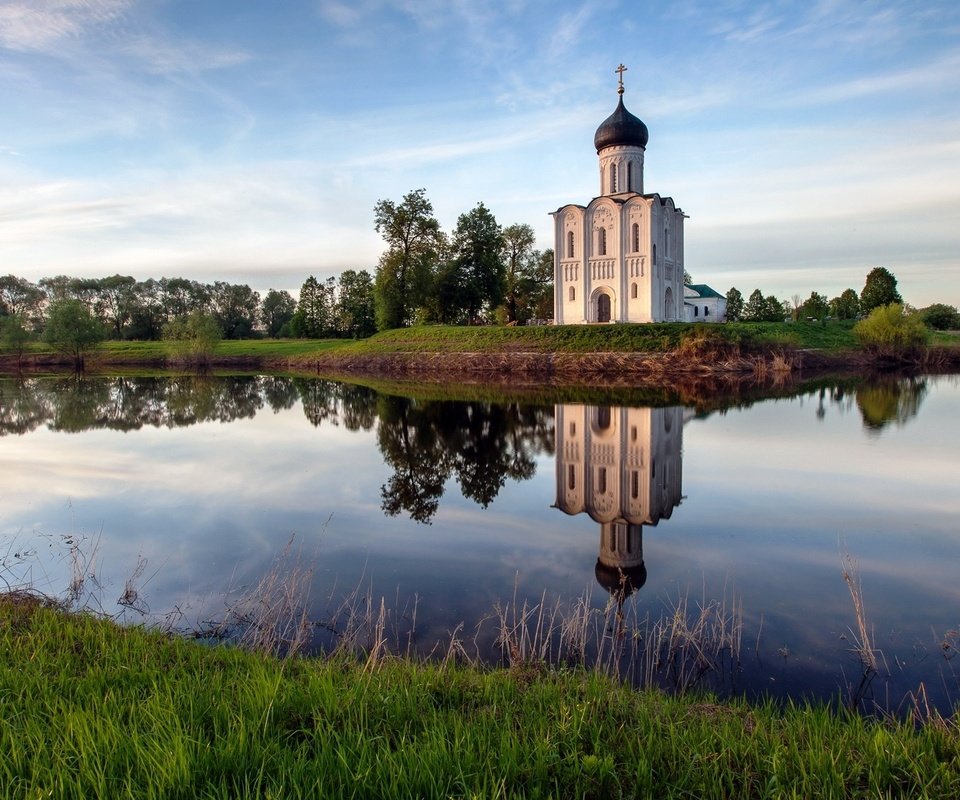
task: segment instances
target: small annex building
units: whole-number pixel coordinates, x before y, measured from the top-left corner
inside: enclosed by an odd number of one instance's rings
[[[706,284],[687,284],[684,288],[685,321],[712,323],[725,321],[727,304],[726,297]]]
[[[626,109],[623,100],[623,64],[619,65],[618,106],[597,128],[593,142],[599,159],[600,194],[586,205],[568,204],[551,213],[554,220],[554,323],[561,324],[680,321],[704,319],[703,310],[711,322],[724,319],[715,302],[718,294],[704,285],[684,288],[684,214],[672,198],[644,192],[644,157],[649,134],[645,124]]]

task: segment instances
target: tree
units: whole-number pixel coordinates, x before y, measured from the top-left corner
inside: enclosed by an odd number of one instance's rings
[[[222,336],[221,330],[215,318],[211,315],[195,309],[187,316],[172,320],[165,325],[163,331],[163,338],[172,343],[173,354],[182,361],[189,363],[200,369],[208,368],[214,351]]]
[[[136,281],[133,277],[117,275],[110,277],[92,280],[83,284],[89,287],[93,311],[103,324],[109,326],[112,338],[121,340],[124,325],[129,321],[135,302],[135,293]]]
[[[37,321],[40,315],[40,307],[47,294],[42,289],[28,281],[11,274],[0,278],[0,316],[13,316],[20,317],[23,323],[29,325]]]
[[[433,207],[425,195],[425,188],[407,192],[400,205],[388,200],[379,200],[374,208],[375,229],[384,239],[387,249],[381,257],[376,276],[375,293],[377,325],[379,329],[402,327],[412,323],[418,309],[424,305],[433,288],[433,280],[443,243],[438,222],[433,215]]]
[[[334,279],[330,278],[322,285],[312,274],[302,285],[296,311],[291,320],[291,329],[294,336],[301,338],[322,338],[333,334]]]
[[[335,327],[338,334],[347,337],[359,338],[371,336],[376,330],[374,291],[373,277],[365,270],[344,270],[340,276],[335,311]]]
[[[771,295],[764,298],[763,313],[761,317],[762,321],[776,322],[780,322],[784,321],[786,314],[785,306],[775,296]]]
[[[527,224],[514,224],[503,229],[502,238],[504,250],[503,257],[505,265],[505,284],[504,299],[507,315],[507,321],[514,322],[518,321],[521,313],[520,307],[523,302],[523,281],[530,272],[534,255],[533,247],[535,240],[534,228]]]
[[[830,313],[835,317],[839,319],[853,319],[857,316],[859,309],[859,297],[854,289],[849,288],[840,293],[842,294],[830,301]]]
[[[45,342],[55,349],[73,358],[76,371],[83,371],[85,356],[105,338],[103,327],[95,318],[83,302],[73,298],[67,298],[53,302],[48,310],[48,318],[42,337]]]
[[[825,318],[829,312],[829,304],[825,296],[813,291],[808,299],[802,303],[801,310],[801,315],[805,317],[821,320]]]
[[[960,315],[956,307],[940,303],[929,306],[919,312],[926,326],[935,330],[955,330],[960,329]]]
[[[910,353],[926,343],[929,334],[919,314],[904,315],[903,306],[897,302],[874,308],[866,319],[862,320],[855,325],[853,331],[864,348],[884,357],[900,357]]]
[[[744,300],[740,291],[735,287],[731,287],[726,296],[726,319],[730,321],[736,321],[740,320],[744,312]]]
[[[247,285],[235,285],[220,281],[216,281],[211,288],[210,295],[211,311],[225,339],[238,339],[249,338],[257,324],[261,297]]]
[[[22,317],[16,314],[0,318],[0,345],[4,351],[16,355],[18,372],[22,365],[22,358],[28,344],[33,337],[24,325]]]
[[[865,284],[860,296],[860,311],[865,314],[870,313],[875,308],[892,304],[902,304],[902,298],[897,290],[897,280],[888,270],[882,267],[876,267],[870,271],[866,279]]]
[[[285,327],[289,330],[289,324],[296,310],[296,301],[289,292],[270,289],[263,299],[261,313],[263,322],[268,336],[274,338],[280,337]]]
[[[453,298],[457,308],[452,309],[440,299],[441,310],[445,308],[449,317],[456,316],[450,311],[463,311],[469,324],[478,321],[482,310],[494,308],[503,301],[506,278],[506,266],[504,262],[504,243],[502,231],[494,216],[481,202],[471,211],[460,215],[452,239],[452,269],[446,269],[446,287],[456,289],[447,293],[447,299]]]
[[[750,295],[746,305],[743,309],[742,318],[747,321],[763,321],[765,313],[765,304],[764,297],[759,289],[755,289]]]

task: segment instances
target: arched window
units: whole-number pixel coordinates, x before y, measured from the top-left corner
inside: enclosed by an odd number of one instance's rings
[[[631,286],[631,299],[636,299],[638,296],[638,287],[635,281]]]
[[[631,231],[631,248],[633,253],[639,252],[640,248],[640,227],[638,223],[633,223]]]
[[[657,263],[657,251],[656,244],[653,244],[652,249],[652,262],[655,267]]]
[[[669,259],[670,257],[670,233],[669,228],[666,224],[664,227],[664,256]]]
[[[574,301],[576,298],[576,292],[575,287],[571,286],[569,288],[568,296],[570,301]]]
[[[617,166],[615,163],[611,163],[610,166],[610,181],[609,179],[611,193],[615,193],[618,191],[617,176]]]
[[[607,472],[605,467],[600,467],[598,471],[598,490],[600,494],[605,494],[607,491]]]
[[[572,464],[568,466],[568,489],[572,491],[576,488],[575,473],[575,468]]]
[[[695,318],[699,316],[699,307],[695,305],[694,306],[694,316]]]
[[[567,258],[574,258],[574,231],[568,231],[567,238]]]
[[[632,186],[632,162],[628,161],[625,166],[626,172],[626,191],[628,192],[633,191]]]
[[[606,229],[602,227],[598,232],[598,255],[607,255],[607,242]]]

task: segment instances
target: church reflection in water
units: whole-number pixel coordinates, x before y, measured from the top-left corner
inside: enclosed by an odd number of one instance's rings
[[[642,533],[644,525],[657,525],[661,519],[668,519],[682,498],[682,467],[681,458],[684,409],[678,406],[662,408],[635,408],[565,404],[556,406],[555,419],[556,443],[556,507],[570,515],[585,513],[600,525],[600,546],[595,571],[597,581],[620,602],[643,586],[647,576],[643,553]]]

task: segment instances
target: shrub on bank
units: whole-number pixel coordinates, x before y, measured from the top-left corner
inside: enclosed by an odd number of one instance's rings
[[[911,354],[926,344],[929,337],[928,331],[921,318],[916,314],[905,314],[903,306],[897,303],[875,308],[867,318],[858,322],[854,328],[854,333],[863,347],[879,355],[889,357],[900,357]]]

